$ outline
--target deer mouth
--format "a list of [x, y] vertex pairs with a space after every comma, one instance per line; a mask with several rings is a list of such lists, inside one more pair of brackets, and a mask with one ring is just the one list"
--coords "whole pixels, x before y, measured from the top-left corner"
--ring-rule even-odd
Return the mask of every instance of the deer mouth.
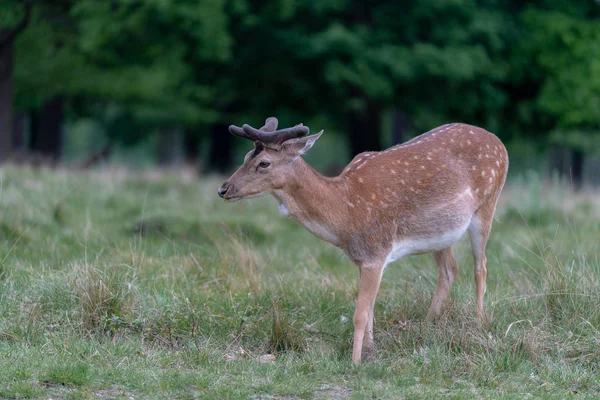
[[231, 203], [236, 202], [240, 200], [247, 199], [256, 198], [264, 196], [270, 193], [271, 192], [267, 191], [265, 192], [261, 192], [244, 195], [240, 195], [228, 197], [224, 197], [224, 199], [227, 203]]

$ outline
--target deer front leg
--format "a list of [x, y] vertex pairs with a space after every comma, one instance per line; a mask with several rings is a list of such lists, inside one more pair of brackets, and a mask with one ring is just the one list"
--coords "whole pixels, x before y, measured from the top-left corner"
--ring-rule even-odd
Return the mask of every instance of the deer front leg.
[[383, 272], [383, 263], [363, 263], [360, 267], [360, 276], [359, 291], [356, 308], [353, 320], [354, 326], [354, 335], [352, 359], [354, 363], [360, 363], [365, 335], [367, 333], [367, 347], [372, 347], [372, 328], [373, 308]]

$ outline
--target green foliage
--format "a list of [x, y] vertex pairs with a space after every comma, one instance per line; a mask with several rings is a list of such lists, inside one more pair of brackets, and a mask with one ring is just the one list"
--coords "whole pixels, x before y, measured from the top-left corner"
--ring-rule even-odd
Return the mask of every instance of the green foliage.
[[600, 131], [596, 130], [591, 131], [573, 130], [555, 130], [550, 133], [549, 141], [552, 144], [568, 148], [587, 154], [594, 155], [600, 153]]
[[[259, 2], [218, 0], [198, 2], [186, 0], [151, 1], [127, 0], [104, 2], [89, 0], [71, 0], [59, 3], [35, 2], [31, 22], [18, 39], [15, 64], [16, 105], [21, 109], [38, 109], [46, 99], [59, 94], [71, 99], [72, 118], [88, 115], [101, 123], [105, 135], [131, 145], [159, 128], [180, 125], [196, 127], [216, 122], [263, 120], [266, 115], [279, 115], [285, 125], [310, 117], [347, 130], [348, 113], [359, 112], [372, 102], [381, 110], [394, 107], [408, 116], [416, 134], [453, 119], [481, 125], [503, 136], [545, 134], [557, 129], [586, 132], [597, 128], [600, 105], [600, 6], [592, 1], [575, 1], [570, 7], [559, 1], [540, 1], [531, 3], [463, 0], [446, 1], [362, 2], [346, 0], [320, 2], [277, 0]], [[0, 25], [13, 26], [24, 11], [21, 1], [4, 2], [0, 10]]]

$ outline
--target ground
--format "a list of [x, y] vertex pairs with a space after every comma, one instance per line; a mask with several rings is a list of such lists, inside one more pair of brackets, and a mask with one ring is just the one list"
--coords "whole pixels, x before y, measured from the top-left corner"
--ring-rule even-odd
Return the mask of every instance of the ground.
[[268, 197], [227, 205], [215, 195], [222, 178], [198, 179], [190, 175], [161, 172], [135, 173], [117, 169], [90, 172], [56, 171], [5, 167], [0, 170], [1, 183], [0, 200], [0, 398], [247, 398], [264, 399], [417, 398], [597, 398], [600, 394], [600, 204], [598, 193], [573, 194], [558, 183], [542, 185], [535, 175], [511, 178], [502, 196], [488, 248], [488, 281], [483, 324], [475, 323], [473, 263], [466, 237], [455, 248], [461, 269], [443, 317], [428, 323], [425, 317], [438, 275], [431, 255], [409, 257], [388, 266], [375, 309], [376, 352], [371, 360], [357, 367], [350, 363], [352, 323], [358, 271], [338, 249], [312, 236], [294, 222], [279, 215], [276, 201]]

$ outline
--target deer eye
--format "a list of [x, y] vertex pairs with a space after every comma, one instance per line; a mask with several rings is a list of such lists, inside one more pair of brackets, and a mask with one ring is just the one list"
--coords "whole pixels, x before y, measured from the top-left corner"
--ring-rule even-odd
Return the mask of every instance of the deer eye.
[[263, 161], [259, 163], [259, 167], [263, 168], [267, 168], [270, 164], [269, 162]]

